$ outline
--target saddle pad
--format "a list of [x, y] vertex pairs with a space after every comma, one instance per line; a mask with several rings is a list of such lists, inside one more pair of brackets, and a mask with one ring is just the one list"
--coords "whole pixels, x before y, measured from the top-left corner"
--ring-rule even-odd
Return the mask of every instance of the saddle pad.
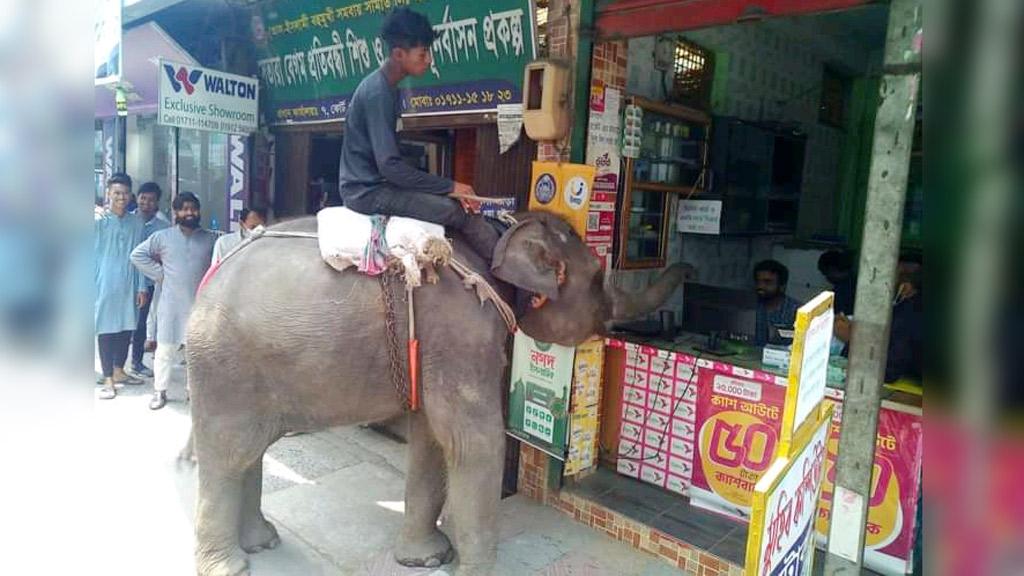
[[[341, 207], [327, 207], [317, 213], [319, 245], [321, 255], [325, 262], [339, 271], [352, 267], [362, 269], [366, 266], [367, 247], [373, 233], [372, 217]], [[384, 234], [385, 248], [390, 256], [402, 260], [406, 268], [420, 268], [415, 262], [431, 242], [444, 241], [444, 226], [403, 217], [390, 217]]]

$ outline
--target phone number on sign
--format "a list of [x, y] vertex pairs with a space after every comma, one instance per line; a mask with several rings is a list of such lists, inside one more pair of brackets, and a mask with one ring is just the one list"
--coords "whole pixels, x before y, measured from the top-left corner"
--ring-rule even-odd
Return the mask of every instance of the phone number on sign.
[[500, 90], [479, 90], [452, 92], [435, 95], [427, 95], [412, 97], [409, 102], [411, 108], [415, 109], [420, 108], [471, 106], [471, 105], [497, 103], [507, 103], [513, 100], [512, 90], [504, 89]]

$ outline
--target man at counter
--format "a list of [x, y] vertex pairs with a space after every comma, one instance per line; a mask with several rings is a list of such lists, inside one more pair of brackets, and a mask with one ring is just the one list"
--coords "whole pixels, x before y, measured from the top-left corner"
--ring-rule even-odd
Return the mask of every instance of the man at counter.
[[763, 346], [769, 343], [775, 343], [778, 339], [772, 336], [777, 327], [792, 329], [800, 303], [785, 294], [785, 289], [788, 282], [789, 272], [785, 266], [776, 260], [765, 260], [758, 263], [754, 268], [753, 275], [758, 302], [756, 312], [756, 322], [754, 340], [755, 346]]
[[854, 299], [856, 287], [856, 278], [853, 272], [853, 264], [851, 252], [844, 250], [828, 250], [821, 254], [817, 264], [818, 270], [832, 286], [834, 294], [834, 309], [836, 313], [848, 316], [853, 316]]
[[[898, 262], [896, 294], [894, 298], [884, 381], [890, 383], [903, 379], [921, 382], [923, 359], [923, 335], [922, 262], [919, 257], [904, 254]], [[843, 316], [836, 316], [834, 333], [837, 339], [849, 344], [852, 331], [851, 321]]]

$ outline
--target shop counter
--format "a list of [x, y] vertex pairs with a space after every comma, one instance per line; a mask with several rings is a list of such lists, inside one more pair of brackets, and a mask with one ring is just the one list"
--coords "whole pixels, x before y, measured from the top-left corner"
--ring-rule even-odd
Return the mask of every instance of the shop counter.
[[[607, 339], [601, 431], [602, 462], [625, 475], [690, 498], [691, 504], [743, 522], [749, 521], [751, 498], [755, 484], [773, 461], [780, 436], [787, 381], [784, 371], [762, 365], [760, 348], [730, 342], [725, 344], [733, 353], [723, 357], [702, 352], [703, 336], [684, 333], [672, 340], [625, 335]], [[922, 455], [920, 396], [895, 391], [883, 402], [879, 423], [865, 560], [869, 567], [885, 574], [903, 574], [910, 565]], [[845, 358], [830, 359], [826, 402], [835, 406], [822, 499], [819, 506], [818, 537], [823, 542], [828, 522], [845, 382]]]

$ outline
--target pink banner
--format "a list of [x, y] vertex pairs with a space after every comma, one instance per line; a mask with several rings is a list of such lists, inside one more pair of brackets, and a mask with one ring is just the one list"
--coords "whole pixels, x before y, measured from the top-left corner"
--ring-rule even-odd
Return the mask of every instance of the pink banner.
[[723, 363], [699, 360], [697, 420], [699, 457], [695, 458], [691, 501], [695, 505], [742, 520], [748, 520], [754, 486], [772, 463], [778, 445], [785, 395], [785, 386], [777, 384], [773, 375], [747, 370]]
[[[865, 540], [865, 564], [872, 569], [886, 573], [900, 573], [905, 572], [912, 557], [923, 447], [922, 420], [920, 415], [883, 407], [879, 414], [873, 475]], [[816, 528], [820, 538], [826, 537], [836, 472], [835, 465], [837, 456], [842, 412], [842, 391], [829, 390], [825, 402], [835, 406], [828, 444], [826, 471]]]

